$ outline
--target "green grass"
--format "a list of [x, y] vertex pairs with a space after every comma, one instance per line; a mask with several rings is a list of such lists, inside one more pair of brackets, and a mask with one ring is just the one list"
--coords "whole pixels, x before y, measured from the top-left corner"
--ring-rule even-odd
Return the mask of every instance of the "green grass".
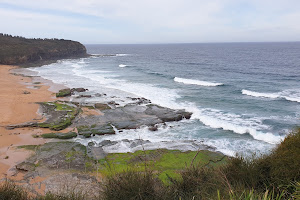
[[[118, 153], [108, 154], [105, 159], [99, 160], [100, 165], [99, 169], [100, 173], [106, 175], [110, 175], [114, 173], [119, 173], [126, 170], [131, 169], [141, 171], [145, 170], [145, 165], [150, 169], [154, 171], [158, 172], [159, 176], [162, 180], [167, 180], [167, 176], [176, 177], [176, 172], [181, 170], [185, 168], [186, 166], [190, 166], [193, 160], [193, 166], [202, 166], [206, 165], [217, 166], [222, 164], [226, 162], [227, 158], [221, 154], [207, 151], [201, 151], [197, 152], [193, 151], [182, 152], [177, 150], [172, 150], [161, 149], [157, 150], [137, 151], [133, 153]], [[212, 160], [216, 162], [216, 163], [210, 161]]]

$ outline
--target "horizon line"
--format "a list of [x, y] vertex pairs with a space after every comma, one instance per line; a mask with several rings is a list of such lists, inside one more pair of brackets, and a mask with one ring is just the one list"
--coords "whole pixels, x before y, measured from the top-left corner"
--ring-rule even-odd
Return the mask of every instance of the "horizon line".
[[88, 45], [161, 45], [184, 44], [225, 44], [242, 43], [299, 43], [300, 41], [263, 41], [247, 42], [240, 41], [236, 42], [178, 42], [158, 43], [160, 42], [154, 43], [83, 43], [81, 44]]

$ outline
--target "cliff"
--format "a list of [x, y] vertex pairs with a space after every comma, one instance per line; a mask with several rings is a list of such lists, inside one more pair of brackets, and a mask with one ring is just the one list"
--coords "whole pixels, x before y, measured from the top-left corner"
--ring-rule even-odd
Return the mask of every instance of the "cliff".
[[87, 55], [85, 46], [78, 42], [69, 40], [59, 39], [29, 39], [21, 37], [16, 36], [16, 37], [10, 35], [4, 34], [0, 34], [0, 64], [12, 65], [16, 65], [34, 63], [39, 63], [48, 61], [52, 61], [60, 59], [75, 57], [83, 57]]

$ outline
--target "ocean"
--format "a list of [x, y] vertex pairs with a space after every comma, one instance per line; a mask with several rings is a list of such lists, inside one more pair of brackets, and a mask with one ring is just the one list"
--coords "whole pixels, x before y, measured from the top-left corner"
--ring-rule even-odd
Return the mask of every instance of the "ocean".
[[[93, 97], [80, 100], [88, 102], [97, 102], [114, 100], [122, 106], [128, 102], [128, 97], [144, 97], [159, 105], [176, 109], [185, 109], [193, 113], [192, 119], [168, 123], [159, 127], [158, 131], [152, 132], [146, 127], [142, 127], [136, 130], [125, 130], [114, 135], [98, 136], [87, 139], [77, 138], [75, 140], [85, 145], [92, 141], [99, 143], [104, 140], [117, 141], [116, 145], [105, 151], [112, 152], [131, 152], [138, 149], [132, 148], [124, 143], [123, 139], [141, 139], [151, 141], [146, 146], [140, 147], [149, 149], [164, 148], [186, 150], [197, 150], [197, 144], [202, 144], [210, 146], [223, 153], [232, 156], [237, 154], [247, 156], [265, 154], [269, 152], [291, 131], [299, 124], [300, 112], [300, 42], [288, 43], [222, 43], [200, 44], [158, 44], [116, 45], [86, 45], [88, 52], [92, 56], [87, 58], [62, 60], [52, 64], [29, 69], [38, 72], [39, 76], [70, 87], [81, 87], [88, 88]], [[98, 93], [107, 93], [107, 98], [99, 97]]]

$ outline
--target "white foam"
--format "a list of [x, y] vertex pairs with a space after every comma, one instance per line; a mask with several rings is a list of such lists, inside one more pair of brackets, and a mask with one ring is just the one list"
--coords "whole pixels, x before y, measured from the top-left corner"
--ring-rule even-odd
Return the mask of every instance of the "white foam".
[[123, 68], [128, 66], [124, 64], [120, 64], [119, 67]]
[[282, 91], [283, 92], [273, 93], [264, 93], [256, 92], [248, 90], [243, 89], [242, 92], [242, 94], [255, 97], [267, 98], [276, 99], [284, 99], [288, 101], [299, 102], [300, 104], [300, 91], [296, 89], [296, 90], [291, 89]]
[[[139, 129], [129, 130], [125, 130], [121, 133], [117, 131], [115, 135], [109, 135], [97, 136], [90, 138], [75, 138], [74, 140], [84, 145], [88, 145], [89, 142], [94, 142], [98, 147], [102, 141], [107, 140], [116, 142], [115, 144], [102, 147], [105, 152], [110, 153], [120, 153], [133, 152], [139, 150], [147, 150], [163, 148], [168, 149], [175, 149], [185, 151], [189, 150], [194, 151], [205, 148], [204, 144], [213, 148], [217, 151], [219, 151], [226, 155], [234, 156], [238, 153], [240, 155], [247, 155], [251, 156], [253, 152], [262, 153], [268, 152], [274, 145], [265, 143], [255, 140], [232, 138], [213, 138], [190, 139], [185, 136], [191, 135], [194, 130], [188, 130], [184, 135], [181, 130], [185, 127], [180, 125], [183, 122], [173, 122], [171, 123], [167, 123], [167, 126], [160, 126], [157, 131], [153, 132], [148, 130], [148, 127], [143, 127]], [[147, 143], [132, 146], [132, 144], [136, 142], [136, 140], [140, 140], [147, 141]]]
[[274, 93], [261, 93], [248, 90], [243, 89], [242, 92], [242, 94], [255, 97], [270, 98], [275, 99], [281, 97], [278, 94]]
[[209, 146], [215, 147], [217, 151], [219, 151], [226, 155], [231, 156], [241, 155], [242, 156], [249, 156], [249, 157], [253, 156], [253, 152], [255, 152], [258, 157], [260, 154], [264, 154], [269, 153], [272, 148], [274, 148], [274, 145], [270, 144], [263, 143], [259, 141], [255, 141], [239, 139], [233, 139], [225, 138], [217, 139], [219, 138], [215, 139], [204, 139], [203, 144], [205, 144]]
[[266, 131], [270, 128], [262, 123], [260, 119], [254, 118], [247, 118], [240, 115], [233, 114], [229, 113], [225, 113], [221, 111], [213, 109], [203, 109], [193, 114], [192, 118], [200, 120], [203, 124], [212, 128], [227, 130], [232, 131], [239, 134], [244, 134], [249, 133], [254, 139], [263, 141], [272, 144], [276, 144], [280, 142], [283, 138], [281, 136], [277, 136], [273, 134]]
[[218, 83], [203, 81], [191, 79], [187, 79], [176, 77], [175, 76], [174, 81], [177, 82], [185, 84], [189, 84], [203, 86], [213, 87], [214, 86], [220, 86], [225, 84], [221, 83]]
[[[110, 88], [120, 90], [131, 94], [149, 99], [154, 103], [163, 106], [175, 109], [185, 109], [193, 113], [192, 119], [200, 120], [203, 124], [209, 127], [218, 129], [219, 128], [241, 134], [249, 133], [255, 139], [264, 141], [272, 144], [280, 142], [281, 137], [274, 135], [267, 130], [270, 128], [262, 124], [261, 121], [253, 118], [246, 118], [242, 116], [217, 110], [209, 109], [201, 109], [192, 103], [188, 102], [177, 102], [177, 100], [180, 96], [177, 90], [173, 89], [165, 88], [152, 84], [138, 83], [133, 83], [125, 80], [113, 78], [116, 75], [106, 71], [92, 70], [85, 67], [86, 63], [76, 60], [68, 60], [34, 69], [37, 71], [44, 77], [59, 83], [65, 84], [70, 87], [76, 87], [95, 88], [95, 90], [105, 88]], [[165, 133], [166, 136], [163, 140], [165, 141], [175, 136]], [[162, 141], [162, 136], [159, 134], [158, 140]], [[69, 74], [71, 70], [74, 74]], [[153, 137], [153, 132], [149, 136]], [[129, 134], [125, 136], [128, 138]]]
[[287, 89], [289, 90], [285, 90], [281, 92], [280, 91], [280, 96], [285, 99], [289, 101], [297, 102], [300, 103], [300, 89]]
[[127, 56], [131, 54], [129, 54], [116, 54], [116, 56]]

